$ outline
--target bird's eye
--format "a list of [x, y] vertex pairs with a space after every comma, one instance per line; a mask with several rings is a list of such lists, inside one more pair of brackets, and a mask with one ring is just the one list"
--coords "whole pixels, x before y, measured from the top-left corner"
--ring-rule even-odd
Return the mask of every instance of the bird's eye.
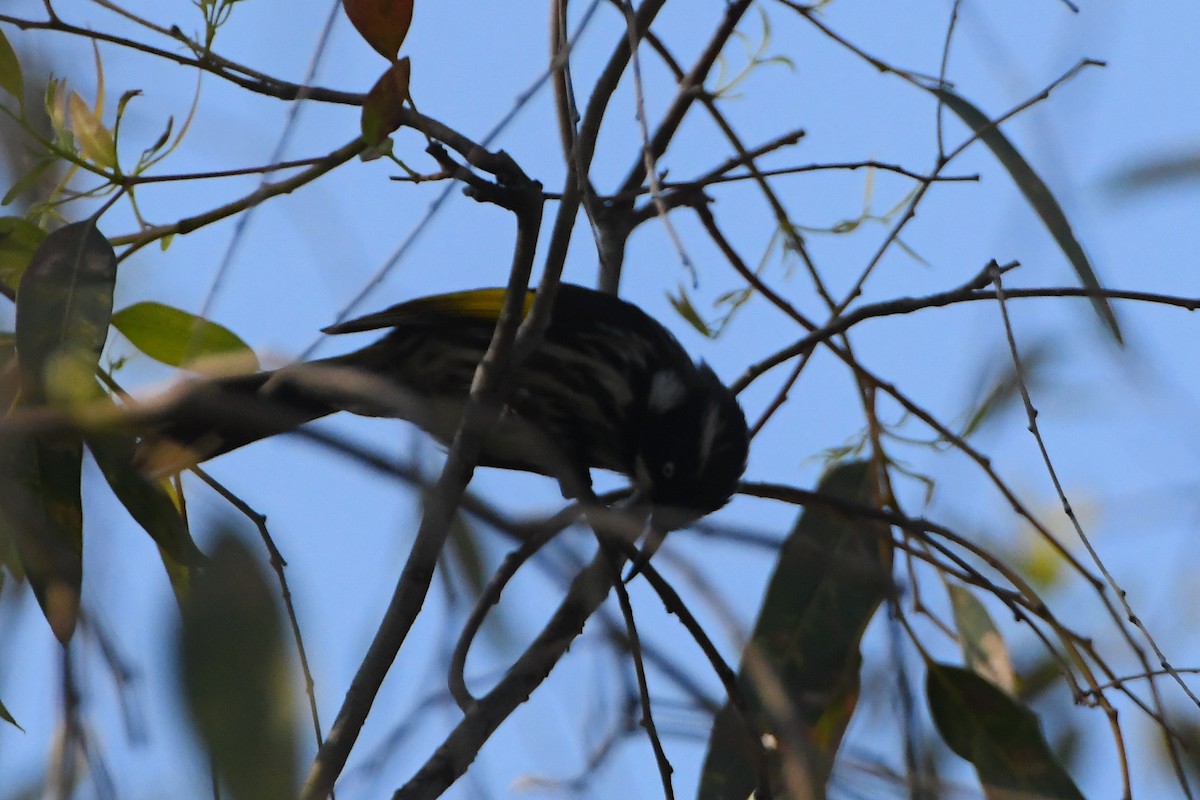
[[674, 462], [668, 461], [662, 465], [661, 471], [663, 478], [668, 479], [674, 478], [675, 470], [675, 466]]

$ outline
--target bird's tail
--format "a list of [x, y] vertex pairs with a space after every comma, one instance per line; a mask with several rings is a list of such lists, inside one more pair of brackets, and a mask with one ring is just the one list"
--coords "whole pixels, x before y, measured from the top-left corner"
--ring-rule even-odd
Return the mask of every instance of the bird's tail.
[[267, 437], [293, 430], [308, 422], [339, 410], [317, 391], [301, 382], [286, 380], [286, 370], [191, 381], [139, 408], [138, 427], [144, 434], [137, 455], [140, 468], [151, 474], [169, 474]]

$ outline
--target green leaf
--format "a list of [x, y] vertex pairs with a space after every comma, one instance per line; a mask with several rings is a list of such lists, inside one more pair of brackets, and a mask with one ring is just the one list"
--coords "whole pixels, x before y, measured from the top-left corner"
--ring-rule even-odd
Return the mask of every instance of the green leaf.
[[126, 107], [131, 100], [144, 94], [140, 89], [134, 89], [123, 92], [117, 104], [116, 117], [119, 123], [123, 118]]
[[[976, 391], [979, 398], [974, 404], [974, 408], [959, 435], [964, 438], [974, 435], [987, 423], [1003, 411], [1021, 402], [1020, 390], [1022, 378], [1027, 389], [1036, 394], [1037, 387], [1044, 384], [1052, 358], [1058, 355], [1058, 346], [1049, 339], [1041, 339], [1030, 344], [1023, 343], [1021, 355], [1021, 371], [1019, 375], [1010, 356], [1006, 353], [998, 358], [1002, 365], [997, 374], [987, 379], [989, 388]], [[985, 379], [981, 377], [978, 383], [984, 385]]]
[[201, 358], [220, 357], [235, 357], [245, 360], [248, 369], [258, 370], [258, 362], [251, 348], [233, 332], [221, 325], [179, 309], [155, 302], [140, 302], [114, 313], [111, 324], [143, 353], [165, 364], [180, 367]]
[[163, 131], [155, 142], [148, 148], [144, 150], [140, 159], [139, 165], [144, 165], [149, 161], [155, 158], [159, 151], [169, 143], [173, 129], [174, 121], [174, 117], [168, 117], [166, 124]]
[[16, 345], [22, 372], [26, 403], [36, 403], [45, 399], [47, 389], [73, 396], [75, 387], [67, 385], [76, 382], [80, 375], [89, 375], [98, 363], [110, 323], [117, 262], [112, 247], [91, 221], [68, 225], [48, 235], [34, 253], [19, 286], [16, 305]]
[[361, 134], [364, 142], [379, 151], [386, 151], [390, 146], [388, 136], [399, 127], [403, 120], [403, 107], [405, 102], [410, 100], [409, 91], [409, 84], [411, 65], [408, 58], [404, 58], [389, 67], [372, 88], [364, 101], [361, 117]]
[[114, 136], [104, 125], [99, 113], [88, 107], [86, 103], [74, 90], [67, 97], [67, 111], [71, 124], [72, 131], [79, 145], [81, 155], [102, 168], [116, 169], [118, 163]]
[[957, 584], [949, 584], [949, 594], [965, 660], [972, 670], [1009, 694], [1014, 694], [1016, 686], [1015, 676], [1007, 646], [983, 604], [968, 588]]
[[[99, 392], [93, 376], [108, 330], [117, 262], [111, 246], [91, 221], [69, 225], [45, 237], [34, 253], [17, 291], [15, 344], [20, 368], [20, 407], [37, 407], [48, 399], [60, 401], [93, 400]], [[15, 427], [0, 441], [0, 501], [24, 569], [55, 635], [65, 643], [72, 635], [77, 617], [82, 574], [82, 507], [80, 484], [83, 445], [78, 433], [66, 432], [33, 436]]]
[[18, 57], [4, 33], [0, 29], [0, 88], [15, 98], [19, 104], [23, 106], [24, 88], [24, 81]]
[[[15, 337], [10, 333], [0, 333], [0, 419], [14, 406], [19, 393], [19, 370], [16, 363], [15, 352]], [[0, 566], [18, 580], [24, 580], [25, 576], [14, 538], [17, 532], [10, 530], [8, 521], [0, 507]], [[4, 445], [3, 436], [0, 436], [0, 446]], [[0, 456], [0, 466], [4, 462]], [[0, 474], [0, 484], [4, 477]], [[0, 590], [4, 586], [0, 582]]]
[[[0, 508], [0, 565], [8, 574], [19, 582], [24, 582], [27, 578], [17, 548], [15, 537], [20, 534], [10, 529], [10, 522]], [[0, 589], [4, 588], [3, 576], [0, 572]]]
[[343, 0], [343, 7], [348, 17], [356, 29], [372, 48], [389, 60], [394, 60], [410, 28], [413, 12], [414, 0]]
[[693, 305], [684, 287], [680, 286], [678, 298], [668, 293], [667, 297], [670, 303], [681, 317], [705, 337], [713, 338], [713, 332]]
[[1190, 151], [1184, 151], [1173, 153], [1158, 153], [1122, 169], [1112, 179], [1113, 188], [1123, 192], [1144, 191], [1154, 189], [1193, 185], [1200, 180], [1200, 152]]
[[[783, 756], [804, 759], [807, 774], [816, 786], [823, 787], [858, 697], [861, 637], [874, 612], [892, 590], [891, 571], [892, 551], [887, 526], [873, 520], [855, 519], [815, 505], [806, 509], [783, 546], [739, 673], [739, 683], [760, 731], [772, 733]], [[729, 704], [716, 717], [701, 778], [700, 799], [748, 797], [755, 787], [755, 776], [748, 760], [745, 728]], [[856, 461], [835, 466], [823, 479], [817, 491], [822, 495], [869, 507], [873, 501], [872, 473], [868, 462]], [[768, 702], [772, 684], [792, 702], [781, 720], [778, 702]]]
[[246, 546], [228, 533], [222, 532], [213, 548], [210, 564], [194, 575], [183, 608], [178, 644], [181, 685], [197, 733], [208, 749], [215, 768], [235, 800], [282, 800], [295, 798], [298, 786], [293, 688], [280, 614], [270, 583]]
[[183, 566], [199, 566], [205, 562], [205, 558], [192, 539], [185, 520], [162, 482], [146, 479], [134, 465], [135, 440], [132, 436], [121, 433], [107, 433], [87, 436], [87, 444], [111, 489], [132, 516], [167, 556]]
[[439, 559], [443, 568], [447, 568], [447, 575], [462, 581], [468, 591], [468, 596], [475, 597], [483, 593], [488, 581], [488, 573], [479, 535], [462, 513], [455, 513], [451, 519], [447, 539], [447, 545]]
[[11, 186], [0, 201], [0, 205], [6, 206], [10, 204], [18, 197], [37, 184], [45, 173], [58, 162], [56, 158], [48, 157], [40, 160], [36, 163], [19, 179]]
[[[1031, 206], [1041, 219], [1076, 272], [1084, 288], [1098, 291], [1103, 288], [1090, 262], [1075, 235], [1062, 208], [1042, 179], [991, 119], [973, 104], [948, 89], [939, 88], [930, 90], [966, 124], [993, 153], [1009, 173]], [[1123, 339], [1116, 317], [1106, 298], [1097, 296], [1090, 298], [1094, 308], [1119, 344]]]
[[0, 417], [14, 407], [19, 394], [20, 384], [20, 372], [16, 357], [15, 337], [12, 333], [0, 332]]
[[990, 800], [1010, 800], [1017, 797], [1036, 797], [1048, 800], [1083, 800], [1083, 796], [1067, 772], [1055, 758], [1041, 731], [1038, 719], [1034, 713], [988, 681], [967, 669], [929, 661], [926, 685], [926, 692], [931, 714], [941, 737], [954, 752], [974, 765], [986, 797]]
[[37, 439], [11, 428], [0, 436], [0, 525], [11, 538], [23, 571], [55, 636], [64, 643], [70, 640], [77, 622], [82, 574], [82, 506], [80, 494], [82, 447], [78, 437], [65, 436]]
[[24, 218], [10, 216], [0, 218], [0, 281], [14, 290], [18, 287], [22, 276], [38, 247], [48, 235], [38, 227]]

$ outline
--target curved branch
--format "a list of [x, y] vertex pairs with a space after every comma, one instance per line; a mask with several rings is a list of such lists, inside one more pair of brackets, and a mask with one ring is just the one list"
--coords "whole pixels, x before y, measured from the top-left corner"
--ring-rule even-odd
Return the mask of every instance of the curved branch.
[[[608, 595], [616, 575], [610, 558], [601, 547], [588, 565], [574, 580], [561, 604], [542, 631], [493, 689], [475, 703], [436, 751], [410, 780], [395, 792], [392, 800], [431, 800], [441, 796], [467, 769], [490, 736], [513, 711], [530, 697], [580, 634], [584, 625]], [[306, 793], [303, 797], [316, 799], [324, 796]]]
[[119, 260], [124, 260], [142, 247], [168, 236], [188, 233], [241, 212], [269, 198], [294, 191], [353, 158], [365, 149], [367, 144], [357, 137], [352, 141], [334, 151], [307, 169], [280, 181], [262, 184], [254, 191], [228, 204], [168, 225], [155, 226], [129, 237], [114, 237], [111, 241], [115, 244], [130, 243], [121, 255]]
[[[909, 297], [865, 305], [838, 317], [821, 328], [815, 329], [789, 346], [750, 366], [743, 375], [731, 384], [731, 389], [737, 394], [767, 371], [795, 357], [869, 319], [908, 314], [925, 309], [943, 307], [963, 303], [999, 299], [996, 290], [977, 289], [968, 286], [949, 291], [916, 298]], [[1106, 299], [1127, 300], [1170, 306], [1192, 311], [1200, 309], [1200, 298], [1189, 298], [1143, 291], [1108, 289], [1098, 290], [1074, 287], [1048, 287], [1025, 289], [1005, 289], [1005, 299], [1045, 298], [1073, 297], [1086, 298], [1102, 297]]]
[[[283, 100], [311, 100], [344, 105], [361, 106], [366, 95], [318, 87], [311, 87], [278, 79], [243, 66], [210, 52], [203, 58], [193, 57], [101, 31], [69, 24], [56, 17], [42, 22], [0, 13], [0, 21], [10, 24], [22, 30], [43, 30], [87, 38], [92, 41], [106, 42], [167, 60], [183, 66], [194, 67], [255, 93]], [[195, 46], [180, 33], [175, 37], [190, 48]]]

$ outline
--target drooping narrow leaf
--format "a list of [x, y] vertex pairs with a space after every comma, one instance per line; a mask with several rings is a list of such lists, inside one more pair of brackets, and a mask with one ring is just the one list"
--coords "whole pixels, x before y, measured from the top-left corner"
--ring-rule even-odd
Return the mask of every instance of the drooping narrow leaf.
[[[957, 94], [947, 89], [939, 88], [930, 90], [967, 125], [992, 152], [1009, 173], [1028, 202], [1041, 219], [1072, 266], [1085, 289], [1099, 290], [1103, 288], [1096, 273], [1075, 234], [1061, 206], [1042, 179], [992, 120], [978, 108]], [[1093, 307], [1119, 343], [1124, 341], [1116, 317], [1106, 298], [1094, 295], [1091, 299]]]
[[2, 509], [0, 509], [0, 588], [3, 588], [4, 582], [9, 575], [19, 582], [25, 581], [26, 577], [16, 545], [15, 537], [17, 533], [10, 529], [10, 524]]
[[26, 268], [32, 259], [34, 252], [46, 237], [46, 233], [23, 217], [0, 217], [0, 281], [11, 289], [16, 289]]
[[179, 367], [199, 359], [217, 357], [236, 357], [244, 363], [247, 371], [256, 371], [259, 366], [253, 350], [237, 335], [225, 327], [185, 311], [156, 302], [139, 302], [113, 313], [112, 325], [136, 347], [148, 356], [171, 366]]
[[[13, 406], [19, 393], [19, 370], [16, 363], [15, 352], [15, 337], [9, 333], [0, 333], [0, 417], [6, 415]], [[0, 508], [0, 567], [19, 580], [24, 580], [25, 576], [16, 548], [15, 531], [10, 530], [10, 524]], [[4, 446], [4, 438], [0, 435], [0, 446]], [[4, 462], [0, 456], [0, 466]], [[4, 477], [0, 473], [0, 481]]]
[[963, 439], [972, 436], [1001, 413], [1019, 405], [1021, 401], [1020, 389], [1022, 384], [1036, 396], [1038, 387], [1042, 385], [1051, 371], [1051, 363], [1059, 355], [1060, 345], [1046, 338], [1022, 343], [1021, 356], [1021, 369], [1019, 373], [1007, 351], [994, 357], [1002, 366], [980, 376], [973, 408], [959, 434]]
[[952, 583], [948, 590], [966, 664], [975, 672], [1009, 694], [1014, 694], [1016, 687], [1015, 675], [1007, 647], [987, 610], [977, 597], [966, 587]]
[[[46, 237], [35, 251], [17, 291], [15, 343], [21, 377], [19, 407], [34, 408], [47, 402], [68, 403], [78, 398], [93, 399], [97, 392], [93, 374], [105, 341], [111, 314], [117, 260], [110, 245], [91, 221], [68, 225]], [[0, 500], [25, 571], [51, 627], [60, 641], [67, 641], [75, 628], [82, 577], [82, 507], [80, 484], [83, 444], [79, 435], [69, 432], [54, 432], [37, 436], [14, 428], [0, 444]]]
[[408, 58], [404, 58], [390, 66], [383, 74], [369, 92], [363, 104], [361, 118], [361, 129], [363, 141], [378, 151], [387, 152], [387, 144], [389, 135], [398, 128], [403, 120], [402, 111], [404, 104], [409, 98], [409, 84], [411, 65]]
[[204, 556], [196, 545], [178, 508], [161, 482], [148, 479], [134, 466], [134, 454], [136, 443], [131, 435], [119, 432], [88, 435], [86, 440], [88, 447], [111, 489], [130, 514], [170, 559], [184, 566], [197, 566], [205, 562]]
[[87, 373], [98, 363], [110, 323], [117, 263], [112, 247], [91, 221], [69, 224], [46, 236], [36, 250], [21, 280], [17, 297], [16, 341], [27, 402], [42, 402], [46, 397], [48, 371], [56, 368], [58, 360], [69, 359], [85, 365]]
[[18, 57], [4, 33], [0, 29], [0, 88], [15, 98], [19, 103], [23, 103], [24, 82]]
[[1182, 150], [1148, 157], [1121, 169], [1111, 180], [1113, 187], [1122, 192], [1129, 192], [1171, 188], [1177, 185], [1192, 186], [1200, 179], [1200, 153], [1193, 150]]
[[7, 722], [20, 730], [24, 731], [1, 701], [0, 703], [0, 720]]
[[[760, 731], [772, 734], [777, 742], [778, 774], [788, 774], [787, 758], [801, 759], [813, 788], [823, 787], [859, 694], [860, 640], [870, 619], [891, 590], [891, 548], [886, 526], [870, 519], [856, 519], [816, 505], [806, 509], [784, 543], [739, 671], [739, 683]], [[715, 719], [698, 795], [701, 800], [750, 796], [756, 785], [755, 773], [746, 754], [745, 729], [735, 710], [728, 703]], [[871, 469], [866, 462], [848, 462], [828, 471], [817, 490], [823, 495], [865, 506], [874, 502]], [[782, 690], [784, 701], [782, 708], [776, 690]]]
[[54, 157], [43, 157], [28, 168], [24, 175], [14, 182], [0, 199], [0, 205], [8, 205], [38, 183], [49, 169], [59, 163]]
[[20, 563], [19, 571], [24, 573], [55, 636], [65, 644], [73, 634], [78, 616], [82, 571], [82, 508], [79, 483], [82, 449], [78, 437], [50, 440], [37, 440], [18, 431], [6, 431], [0, 438], [0, 525], [11, 539]]
[[941, 737], [952, 750], [975, 767], [986, 797], [990, 800], [1005, 800], [1016, 797], [1035, 797], [1047, 800], [1083, 800], [1083, 796], [1067, 772], [1055, 758], [1041, 731], [1039, 720], [1031, 711], [987, 680], [967, 669], [929, 661], [927, 668], [926, 694], [931, 714]]
[[270, 585], [248, 548], [226, 532], [217, 540], [209, 566], [195, 574], [184, 602], [178, 645], [181, 687], [197, 731], [234, 800], [283, 800], [295, 797], [298, 783], [294, 707], [281, 616]]
[[348, 17], [358, 32], [371, 47], [389, 60], [394, 60], [410, 28], [413, 12], [414, 0], [343, 0], [343, 7]]
[[464, 514], [456, 513], [451, 519], [447, 540], [447, 545], [441, 556], [439, 565], [447, 570], [447, 580], [457, 583], [461, 582], [471, 597], [476, 597], [482, 594], [487, 584], [489, 575], [482, 549], [481, 537], [478, 531], [474, 529]]
[[696, 309], [683, 286], [679, 286], [679, 296], [668, 294], [667, 298], [676, 311], [688, 323], [705, 337], [713, 338], [713, 331]]
[[20, 383], [20, 371], [16, 360], [15, 337], [12, 333], [0, 332], [0, 416], [8, 412], [16, 402], [19, 393]]

